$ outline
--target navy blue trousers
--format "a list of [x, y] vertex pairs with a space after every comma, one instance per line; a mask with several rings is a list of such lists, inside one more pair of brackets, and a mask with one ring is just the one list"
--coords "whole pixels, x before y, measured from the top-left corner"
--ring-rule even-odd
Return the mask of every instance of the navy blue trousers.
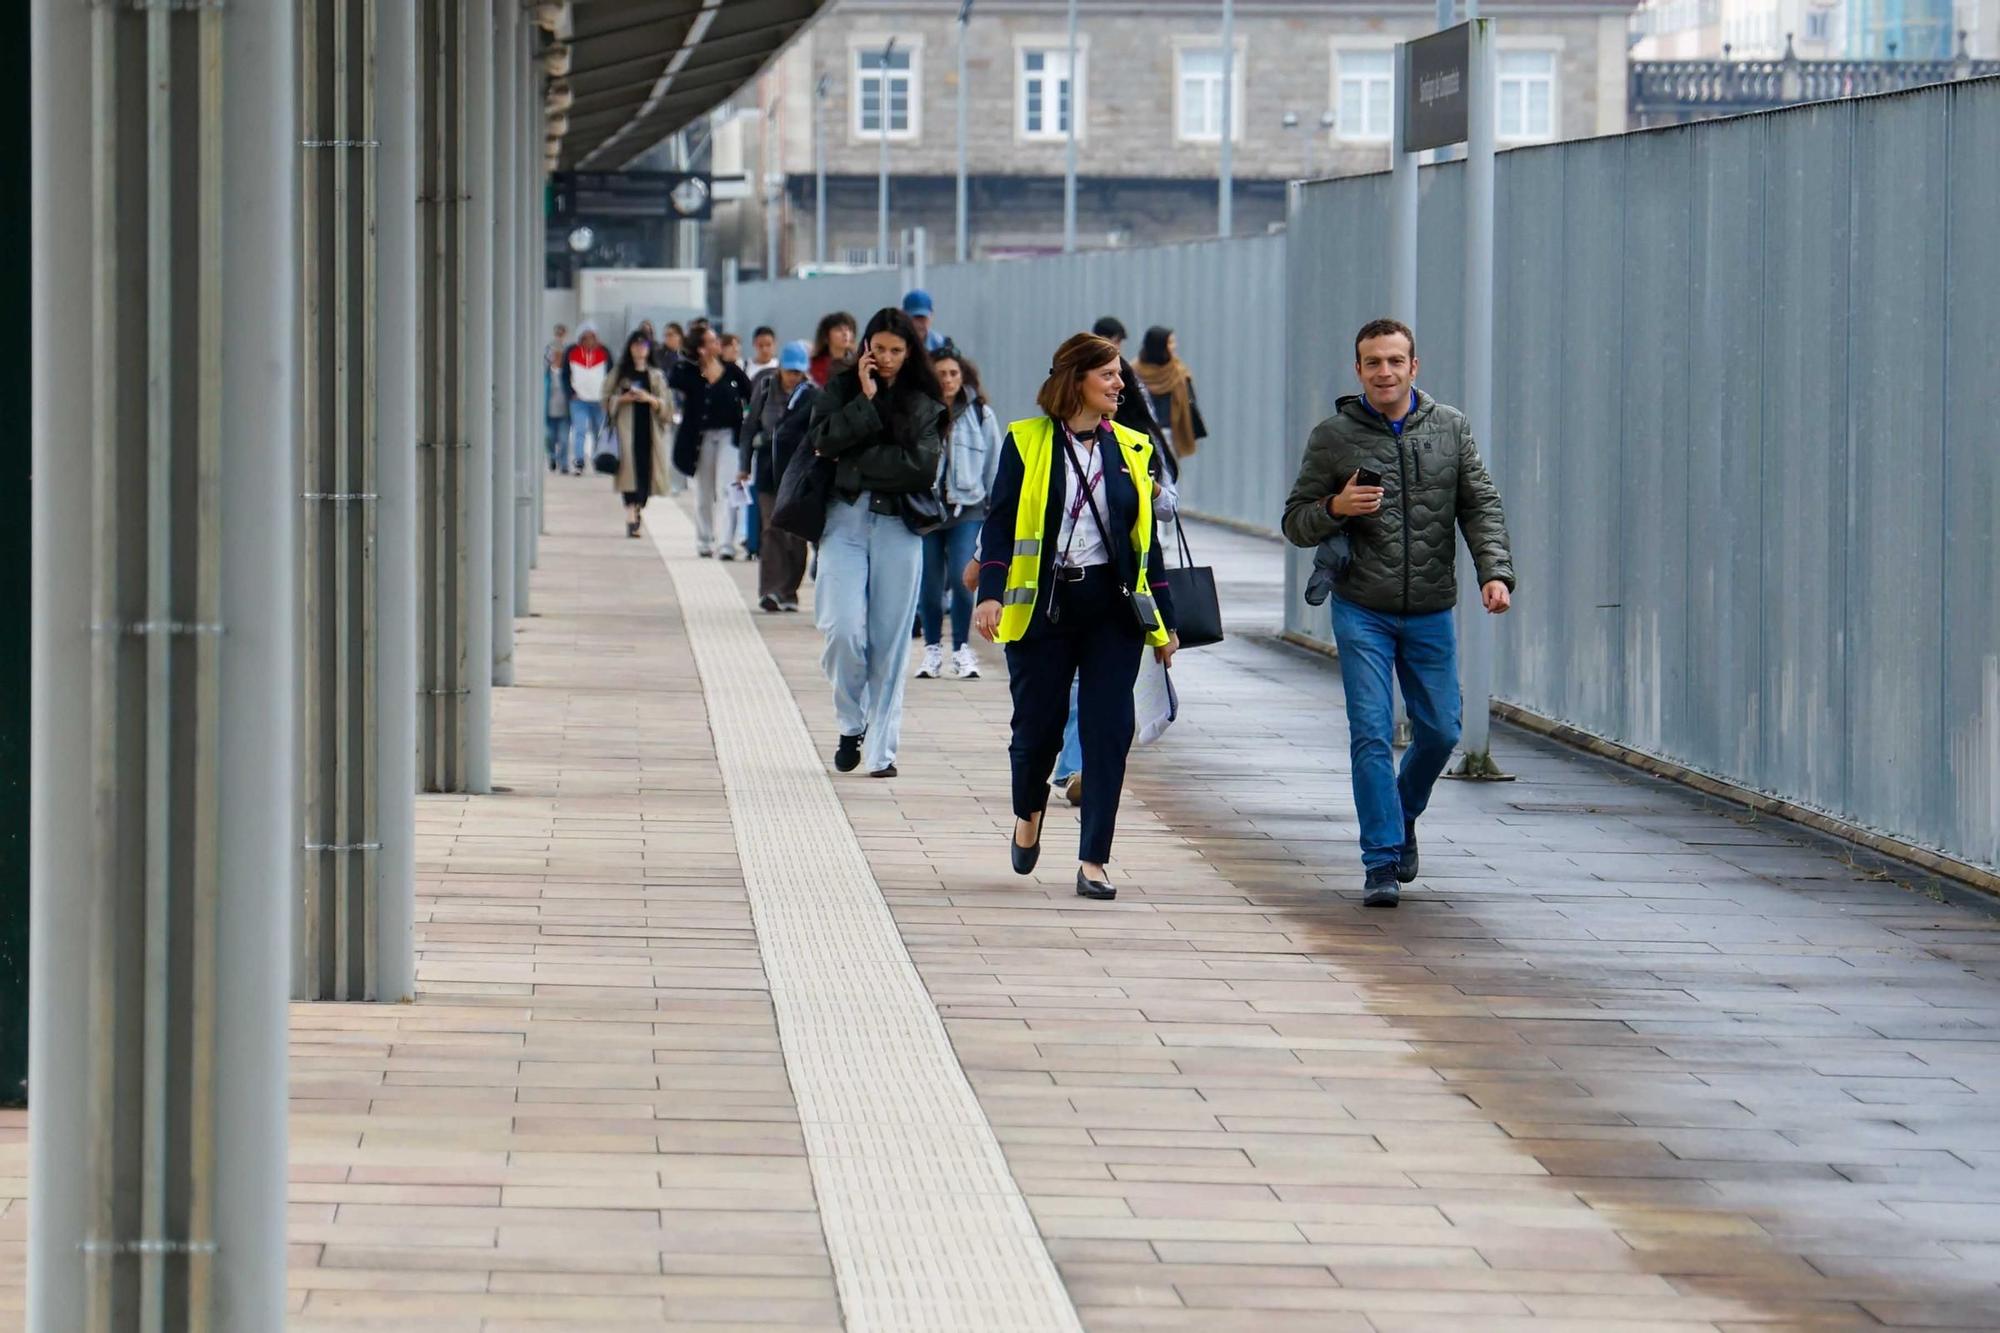
[[1030, 819], [1047, 806], [1052, 768], [1063, 747], [1072, 679], [1078, 683], [1077, 710], [1083, 777], [1079, 861], [1099, 865], [1109, 862], [1129, 750], [1135, 737], [1134, 688], [1145, 645], [1108, 567], [1091, 567], [1082, 582], [1057, 584], [1058, 621], [1047, 624], [1039, 609], [1027, 636], [1005, 648], [1014, 707], [1010, 748], [1013, 811], [1018, 819]]

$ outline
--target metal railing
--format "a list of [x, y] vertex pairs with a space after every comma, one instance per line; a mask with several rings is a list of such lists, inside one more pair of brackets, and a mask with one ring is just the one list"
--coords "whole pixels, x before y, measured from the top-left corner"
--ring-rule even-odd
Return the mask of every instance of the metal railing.
[[1628, 109], [1635, 126], [1643, 127], [1774, 109], [1801, 103], [1864, 96], [2000, 74], [2000, 60], [1972, 60], [1962, 46], [1956, 58], [1938, 60], [1801, 60], [1787, 41], [1787, 56], [1778, 59], [1634, 61], [1628, 73]]

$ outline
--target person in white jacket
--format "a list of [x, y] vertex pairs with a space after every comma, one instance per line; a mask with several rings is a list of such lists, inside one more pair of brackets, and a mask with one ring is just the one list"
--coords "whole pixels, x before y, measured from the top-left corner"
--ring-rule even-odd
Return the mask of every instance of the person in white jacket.
[[976, 367], [954, 346], [948, 344], [932, 355], [932, 365], [951, 412], [942, 470], [948, 523], [925, 537], [919, 614], [925, 647], [916, 675], [924, 680], [942, 677], [946, 670], [942, 637], [948, 600], [953, 637], [951, 673], [962, 680], [979, 676], [979, 662], [970, 644], [972, 595], [954, 575], [973, 557], [1000, 462], [1003, 432], [995, 414], [982, 397]]

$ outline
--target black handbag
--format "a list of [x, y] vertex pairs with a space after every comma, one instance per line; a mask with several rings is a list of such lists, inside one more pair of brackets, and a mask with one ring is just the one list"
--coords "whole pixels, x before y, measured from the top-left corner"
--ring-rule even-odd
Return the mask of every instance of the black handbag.
[[949, 454], [948, 446], [940, 455], [938, 470], [929, 488], [922, 491], [905, 493], [900, 499], [900, 515], [907, 528], [917, 536], [924, 537], [945, 527], [949, 517], [949, 507], [945, 499], [945, 475]]
[[1183, 527], [1177, 518], [1174, 524], [1179, 541], [1181, 565], [1164, 569], [1164, 580], [1172, 594], [1181, 648], [1197, 648], [1223, 642], [1224, 634], [1217, 590], [1212, 568], [1194, 565]]
[[802, 446], [795, 449], [778, 486], [770, 521], [773, 526], [809, 542], [819, 543], [824, 530], [828, 505], [834, 487], [835, 463], [820, 457], [812, 449]]

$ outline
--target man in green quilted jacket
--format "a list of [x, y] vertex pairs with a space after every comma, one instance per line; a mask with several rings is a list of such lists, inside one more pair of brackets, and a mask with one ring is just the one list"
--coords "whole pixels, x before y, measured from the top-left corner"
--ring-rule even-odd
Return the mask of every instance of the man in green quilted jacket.
[[[1365, 874], [1363, 902], [1370, 907], [1396, 907], [1400, 884], [1415, 880], [1419, 869], [1416, 825], [1461, 733], [1453, 609], [1457, 601], [1456, 532], [1463, 531], [1488, 613], [1506, 612], [1515, 584], [1502, 505], [1464, 415], [1414, 387], [1419, 367], [1412, 330], [1395, 320], [1379, 319], [1366, 324], [1356, 336], [1356, 372], [1363, 393], [1337, 399], [1335, 413], [1313, 429], [1283, 517], [1284, 535], [1302, 548], [1344, 539], [1349, 557], [1335, 579], [1331, 613], [1347, 703], [1353, 783]], [[1392, 754], [1392, 676], [1401, 683], [1414, 737], [1397, 772]]]

